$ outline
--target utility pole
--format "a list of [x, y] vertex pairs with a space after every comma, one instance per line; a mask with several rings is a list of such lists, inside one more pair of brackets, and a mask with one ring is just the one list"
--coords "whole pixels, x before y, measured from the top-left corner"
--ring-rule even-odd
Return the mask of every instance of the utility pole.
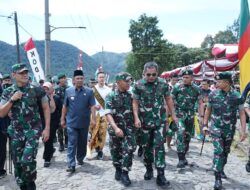
[[50, 25], [49, 22], [49, 15], [50, 17], [49, 8], [49, 0], [45, 0], [45, 77], [47, 78], [51, 76], [51, 53], [50, 48], [51, 36], [51, 32], [52, 32], [57, 29], [71, 29], [75, 28], [80, 29], [86, 29], [86, 27], [80, 27], [82, 26], [76, 27], [55, 27]]
[[17, 57], [17, 63], [21, 63], [20, 51], [19, 47], [20, 49], [19, 44], [19, 38], [18, 25], [17, 14], [18, 13], [14, 12], [14, 17], [15, 25], [16, 39], [16, 43]]
[[50, 43], [51, 39], [50, 34], [49, 15], [49, 3], [48, 1], [50, 0], [45, 0], [45, 76], [46, 78], [50, 76], [51, 72], [50, 70], [51, 66], [50, 61]]

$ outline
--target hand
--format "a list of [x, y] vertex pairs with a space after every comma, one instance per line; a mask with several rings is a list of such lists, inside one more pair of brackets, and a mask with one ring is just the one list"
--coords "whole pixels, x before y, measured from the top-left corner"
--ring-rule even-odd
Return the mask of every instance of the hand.
[[95, 107], [98, 112], [101, 108], [101, 106], [100, 105], [96, 105]]
[[240, 130], [240, 142], [242, 142], [247, 138], [248, 134], [244, 131], [244, 132]]
[[42, 133], [42, 138], [43, 142], [45, 142], [49, 140], [50, 132], [48, 128], [45, 128]]
[[66, 128], [66, 124], [65, 119], [61, 119], [60, 124], [62, 128]]
[[94, 127], [96, 126], [96, 120], [95, 119], [91, 119], [90, 125]]
[[115, 130], [115, 132], [116, 136], [120, 137], [124, 137], [124, 135], [123, 131], [119, 128], [117, 127]]
[[204, 135], [208, 135], [209, 131], [208, 127], [206, 126], [208, 125], [204, 125], [202, 131], [203, 129]]
[[136, 118], [134, 122], [136, 128], [141, 128], [141, 120], [140, 122], [139, 118]]
[[24, 94], [20, 91], [16, 91], [11, 98], [13, 101], [16, 101], [21, 99], [23, 95]]

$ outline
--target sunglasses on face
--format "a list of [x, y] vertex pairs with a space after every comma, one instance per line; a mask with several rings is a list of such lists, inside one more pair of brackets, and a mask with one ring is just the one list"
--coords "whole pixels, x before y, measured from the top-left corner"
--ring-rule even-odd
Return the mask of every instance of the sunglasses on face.
[[154, 77], [158, 74], [156, 73], [147, 73], [146, 76], [148, 77], [153, 76]]
[[17, 72], [17, 74], [22, 75], [28, 74], [28, 71], [25, 71], [21, 72]]

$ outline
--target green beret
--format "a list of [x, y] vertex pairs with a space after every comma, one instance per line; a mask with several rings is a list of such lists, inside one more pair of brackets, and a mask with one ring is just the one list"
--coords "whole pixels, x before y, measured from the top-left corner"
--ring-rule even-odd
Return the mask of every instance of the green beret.
[[190, 69], [186, 69], [188, 70], [184, 70], [182, 73], [182, 76], [187, 75], [193, 75], [193, 71]]
[[60, 79], [67, 76], [65, 75], [67, 74], [61, 73], [59, 74], [58, 74], [57, 78]]
[[17, 73], [15, 72], [20, 73], [24, 71], [28, 71], [30, 69], [28, 69], [26, 64], [20, 63], [13, 65], [12, 68], [12, 72]]
[[232, 74], [229, 72], [224, 72], [217, 74], [215, 77], [216, 80], [227, 80], [232, 81]]
[[2, 80], [8, 79], [12, 79], [11, 78], [10, 74], [5, 74], [2, 76]]
[[129, 73], [125, 72], [121, 72], [117, 74], [115, 78], [117, 82], [118, 81], [121, 80], [128, 81], [132, 79], [132, 77]]

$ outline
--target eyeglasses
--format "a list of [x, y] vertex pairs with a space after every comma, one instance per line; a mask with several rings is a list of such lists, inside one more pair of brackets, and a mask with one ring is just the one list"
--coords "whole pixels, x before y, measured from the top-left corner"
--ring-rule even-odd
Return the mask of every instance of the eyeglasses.
[[154, 77], [158, 74], [156, 73], [147, 73], [146, 76], [148, 77], [153, 76]]

